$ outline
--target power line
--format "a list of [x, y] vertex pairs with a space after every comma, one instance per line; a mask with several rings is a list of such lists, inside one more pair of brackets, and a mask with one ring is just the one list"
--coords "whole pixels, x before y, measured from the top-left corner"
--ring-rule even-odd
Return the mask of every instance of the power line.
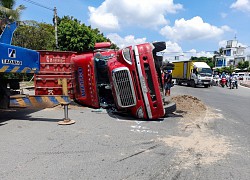
[[22, 0], [25, 1], [31, 4], [44, 8], [49, 10], [54, 11], [54, 9], [48, 7], [38, 3], [31, 0]]
[[189, 54], [202, 53], [207, 53], [214, 52], [217, 50], [211, 51], [210, 50], [198, 51], [194, 52], [190, 51], [164, 51], [164, 50], [161, 52], [159, 53], [168, 54], [183, 54], [181, 53], [185, 54]]
[[34, 1], [30, 0], [22, 0], [24, 1], [40, 7], [50, 10], [54, 12], [54, 19], [55, 33], [56, 47], [57, 49], [58, 47], [58, 43], [57, 28], [57, 10], [55, 6], [54, 9], [51, 8], [43, 5]]

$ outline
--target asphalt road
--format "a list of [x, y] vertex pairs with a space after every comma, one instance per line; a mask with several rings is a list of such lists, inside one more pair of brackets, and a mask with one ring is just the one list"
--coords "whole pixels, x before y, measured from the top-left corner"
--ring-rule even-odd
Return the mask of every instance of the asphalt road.
[[[119, 116], [105, 110], [95, 110], [87, 108], [71, 106], [69, 112], [69, 117], [77, 122], [72, 125], [66, 126], [56, 125], [64, 116], [62, 108], [46, 109], [38, 111], [25, 109], [16, 111], [0, 111], [0, 176], [0, 180], [53, 179], [63, 180], [74, 179], [106, 179], [110, 180], [127, 179], [145, 180], [152, 179], [176, 179], [237, 179], [246, 180], [250, 178], [250, 117], [249, 109], [250, 89], [242, 88], [235, 90], [217, 87], [205, 88], [193, 88], [182, 86], [173, 86], [172, 91], [172, 96], [180, 94], [190, 94], [200, 99], [210, 107], [216, 113], [222, 114], [210, 123], [207, 129], [201, 129], [198, 134], [203, 136], [203, 143], [197, 141], [197, 147], [205, 142], [210, 142], [215, 137], [219, 141], [212, 143], [212, 147], [206, 146], [216, 151], [202, 149], [198, 153], [196, 148], [185, 148], [185, 138], [192, 137], [192, 132], [185, 132], [180, 129], [180, 122], [183, 121], [182, 116], [172, 115], [158, 121], [139, 121], [129, 117]], [[210, 156], [213, 152], [218, 156]], [[205, 160], [203, 157], [210, 157]]]

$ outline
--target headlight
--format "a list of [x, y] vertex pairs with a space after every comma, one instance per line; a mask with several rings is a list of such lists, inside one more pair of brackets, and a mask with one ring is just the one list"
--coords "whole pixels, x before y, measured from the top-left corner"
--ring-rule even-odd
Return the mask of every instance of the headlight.
[[137, 109], [137, 113], [136, 113], [138, 118], [142, 118], [141, 119], [144, 117], [144, 113], [142, 107], [141, 107]]
[[131, 54], [130, 53], [130, 49], [129, 48], [125, 48], [122, 50], [122, 54], [124, 59], [127, 63], [131, 65], [132, 63]]

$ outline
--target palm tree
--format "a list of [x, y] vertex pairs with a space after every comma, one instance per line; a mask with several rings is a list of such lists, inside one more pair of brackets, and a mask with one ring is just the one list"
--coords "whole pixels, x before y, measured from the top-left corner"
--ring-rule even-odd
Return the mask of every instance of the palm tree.
[[18, 21], [20, 18], [21, 13], [26, 7], [24, 5], [20, 5], [15, 9], [13, 9], [13, 8], [15, 4], [15, 0], [1, 0], [0, 3], [0, 32], [2, 32], [2, 30], [5, 26], [6, 24], [14, 21]]

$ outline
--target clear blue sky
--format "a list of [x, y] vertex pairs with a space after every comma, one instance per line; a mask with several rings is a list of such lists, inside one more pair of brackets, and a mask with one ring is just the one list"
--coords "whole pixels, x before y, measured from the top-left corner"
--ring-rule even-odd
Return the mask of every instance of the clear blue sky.
[[[34, 2], [38, 3], [50, 9], [57, 8], [59, 17], [66, 15], [73, 16], [85, 24], [97, 28], [121, 48], [125, 46], [146, 42], [159, 41], [163, 41], [167, 42], [167, 47], [166, 51], [170, 54], [174, 52], [185, 55], [191, 53], [195, 56], [205, 55], [210, 56], [213, 51], [217, 50], [225, 45], [226, 40], [233, 40], [236, 34], [237, 39], [241, 46], [250, 46], [250, 0], [158, 0], [72, 0], [68, 1], [64, 0], [16, 0], [16, 6], [22, 4], [28, 7], [22, 12], [21, 20], [34, 20], [41, 22], [52, 23], [53, 11], [34, 4]], [[248, 47], [246, 50], [250, 52]]]

